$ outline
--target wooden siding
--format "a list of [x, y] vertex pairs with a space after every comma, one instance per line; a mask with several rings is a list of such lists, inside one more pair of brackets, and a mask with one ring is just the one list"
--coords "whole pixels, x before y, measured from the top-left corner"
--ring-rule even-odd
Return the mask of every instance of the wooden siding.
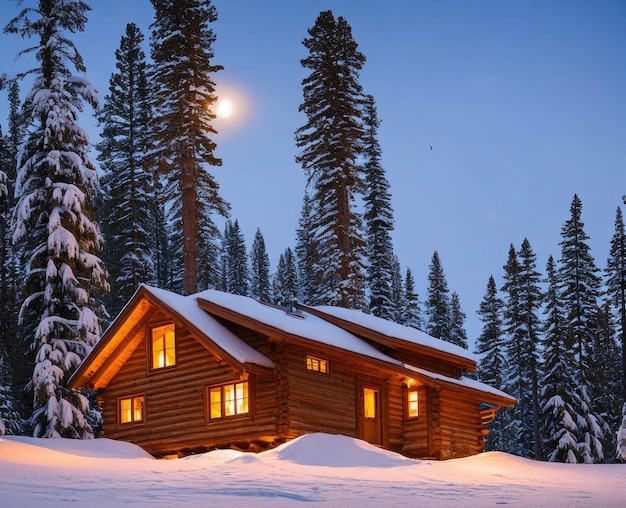
[[439, 459], [459, 458], [477, 454], [482, 451], [484, 447], [483, 428], [480, 409], [480, 401], [469, 398], [464, 394], [450, 390], [439, 390], [438, 395], [438, 405], [437, 450], [435, 455]]
[[[184, 329], [176, 328], [177, 363], [175, 367], [149, 372], [147, 365], [147, 346], [144, 338], [108, 386], [100, 394], [104, 414], [103, 437], [134, 442], [156, 456], [176, 453], [183, 454], [226, 446], [240, 446], [246, 449], [253, 441], [262, 447], [276, 438], [276, 404], [275, 385], [270, 376], [250, 376], [250, 387], [253, 394], [250, 404], [251, 415], [207, 423], [206, 410], [206, 387], [238, 380], [243, 374], [228, 365], [221, 363]], [[145, 423], [118, 425], [117, 398], [139, 393], [145, 393]], [[148, 325], [162, 323], [165, 316], [156, 314]], [[145, 334], [145, 327], [138, 333]]]

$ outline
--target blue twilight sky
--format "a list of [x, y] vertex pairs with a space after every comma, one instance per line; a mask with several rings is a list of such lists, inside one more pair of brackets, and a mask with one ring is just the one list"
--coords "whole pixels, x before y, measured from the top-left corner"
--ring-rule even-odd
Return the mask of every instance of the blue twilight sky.
[[[422, 302], [426, 297], [428, 266], [434, 251], [438, 250], [450, 289], [459, 293], [471, 341], [481, 332], [476, 313], [491, 274], [500, 285], [510, 243], [518, 247], [527, 236], [536, 253], [542, 274], [549, 254], [560, 259], [560, 228], [568, 218], [573, 194], [578, 193], [583, 203], [583, 218], [597, 264], [604, 268], [616, 211], [626, 190], [626, 2], [619, 0], [472, 0], [359, 0], [213, 0], [220, 16], [214, 27], [217, 37], [214, 62], [226, 68], [214, 76], [222, 96], [231, 98], [237, 109], [234, 118], [216, 120], [218, 153], [224, 166], [210, 169], [220, 182], [222, 195], [232, 204], [232, 217], [238, 219], [250, 247], [257, 226], [265, 237], [273, 268], [285, 246], [293, 247], [305, 180], [295, 158], [294, 131], [306, 121], [297, 109], [302, 100], [301, 81], [306, 74], [299, 62], [307, 53], [301, 43], [320, 11], [329, 9], [346, 18], [367, 61], [361, 74], [361, 84], [375, 99], [382, 124], [379, 135], [395, 213], [394, 245], [404, 270], [411, 267]], [[86, 64], [88, 77], [105, 96], [115, 61], [114, 55], [128, 22], [135, 22], [145, 34], [147, 55], [152, 8], [149, 0], [86, 0], [92, 6], [86, 32], [72, 37]], [[16, 36], [1, 34], [0, 71], [12, 75], [33, 65], [32, 56], [13, 57], [30, 43]], [[7, 1], [0, 11], [2, 27], [18, 12], [17, 2]], [[95, 143], [99, 130], [88, 113], [82, 121]], [[0, 123], [6, 126], [6, 94], [1, 92]]]

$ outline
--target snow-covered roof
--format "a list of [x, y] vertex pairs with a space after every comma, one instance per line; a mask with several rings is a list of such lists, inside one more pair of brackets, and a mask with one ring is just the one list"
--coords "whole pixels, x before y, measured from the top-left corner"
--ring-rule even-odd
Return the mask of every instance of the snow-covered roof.
[[[388, 356], [353, 334], [312, 314], [302, 311], [301, 317], [297, 317], [279, 308], [263, 304], [252, 298], [211, 290], [207, 290], [192, 296], [210, 302], [224, 308], [229, 309], [256, 321], [294, 335], [379, 360], [415, 373], [434, 381], [438, 381], [489, 394], [514, 402], [514, 398], [503, 392], [481, 382], [464, 377], [459, 379], [435, 373], [407, 364]], [[447, 351], [457, 355], [472, 359], [468, 352], [462, 348], [428, 336], [422, 332], [415, 330], [416, 334], [407, 334], [406, 336], [415, 338], [421, 336], [426, 345], [433, 347], [443, 345]], [[344, 314], [354, 319], [361, 318], [364, 326], [372, 323], [382, 332], [384, 320], [378, 318], [374, 320], [362, 319], [362, 316], [371, 317], [357, 311]], [[394, 331], [407, 328], [397, 324], [397, 327], [391, 326], [387, 329]], [[336, 307], [320, 307], [320, 310], [337, 309]]]
[[294, 316], [279, 308], [263, 304], [252, 298], [236, 295], [214, 290], [207, 290], [193, 295], [197, 298], [211, 302], [225, 308], [231, 309], [247, 317], [264, 324], [281, 330], [287, 333], [328, 345], [401, 366], [403, 363], [384, 354], [377, 349], [350, 333], [322, 319], [307, 313], [302, 313], [302, 317]]
[[206, 312], [199, 308], [196, 295], [183, 296], [169, 291], [143, 284], [144, 289], [182, 317], [208, 337], [223, 350], [241, 363], [247, 363], [269, 368], [273, 368], [274, 364], [271, 360], [247, 344], [221, 324], [214, 318]]
[[467, 350], [459, 346], [431, 336], [415, 328], [396, 323], [379, 317], [356, 310], [332, 306], [315, 306], [314, 308], [333, 316], [367, 328], [392, 338], [399, 339], [416, 344], [458, 356], [472, 361], [476, 361], [475, 356]]

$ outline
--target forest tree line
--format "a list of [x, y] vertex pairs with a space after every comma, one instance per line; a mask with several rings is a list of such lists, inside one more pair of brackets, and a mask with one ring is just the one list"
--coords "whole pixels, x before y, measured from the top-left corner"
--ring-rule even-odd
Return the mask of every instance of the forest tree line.
[[[0, 433], [26, 433], [41, 437], [92, 437], [101, 417], [90, 394], [68, 391], [64, 382], [142, 282], [189, 295], [210, 287], [286, 306], [289, 300], [354, 308], [423, 330], [433, 336], [469, 348], [459, 294], [449, 290], [438, 251], [431, 256], [426, 297], [420, 301], [411, 269], [403, 269], [392, 247], [393, 210], [378, 137], [379, 121], [374, 97], [359, 84], [360, 72], [366, 62], [345, 19], [323, 10], [302, 42], [309, 54], [300, 63], [310, 74], [302, 80], [304, 124], [295, 131], [297, 160], [308, 177], [294, 247], [286, 246], [273, 273], [260, 228], [249, 247], [209, 168], [223, 164], [215, 154], [215, 74], [223, 68], [214, 62], [216, 8], [207, 0], [153, 1], [154, 17], [149, 41], [150, 59], [143, 53], [144, 35], [135, 24], [129, 23], [116, 51], [116, 67], [97, 115], [102, 136], [96, 147], [101, 178], [89, 156], [89, 138], [77, 122], [84, 103], [97, 107], [96, 92], [84, 76], [86, 69], [69, 35], [85, 30], [89, 8], [84, 2], [39, 1], [36, 8], [24, 10], [4, 28], [5, 36], [18, 35], [32, 42], [38, 65], [26, 74], [34, 78], [31, 90], [21, 99], [18, 79], [2, 78], [10, 109], [6, 132], [0, 132], [1, 207], [0, 258]], [[518, 398], [518, 406], [500, 412], [487, 439], [487, 448], [553, 461], [598, 462], [612, 459], [625, 389], [626, 245], [619, 207], [609, 261], [601, 273], [590, 254], [582, 218], [582, 202], [575, 195], [569, 221], [563, 226], [560, 259], [550, 259], [542, 276], [528, 240], [510, 249], [499, 289], [491, 276], [479, 313], [485, 327], [476, 341], [479, 379]]]

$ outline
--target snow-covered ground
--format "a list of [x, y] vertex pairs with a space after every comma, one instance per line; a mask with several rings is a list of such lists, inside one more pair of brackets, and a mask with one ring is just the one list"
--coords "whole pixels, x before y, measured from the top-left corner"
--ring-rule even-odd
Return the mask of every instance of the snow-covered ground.
[[276, 507], [295, 506], [338, 507], [444, 506], [483, 507], [499, 505], [520, 506], [575, 506], [614, 507], [626, 505], [626, 464], [595, 465], [551, 464], [529, 460], [498, 452], [491, 452], [468, 458], [440, 462], [412, 460], [352, 438], [323, 434], [309, 434], [270, 451], [257, 454], [221, 450], [176, 460], [156, 460], [135, 445], [106, 439], [82, 441], [4, 436], [0, 437], [0, 506], [45, 506], [50, 508], [71, 506], [181, 506]]

